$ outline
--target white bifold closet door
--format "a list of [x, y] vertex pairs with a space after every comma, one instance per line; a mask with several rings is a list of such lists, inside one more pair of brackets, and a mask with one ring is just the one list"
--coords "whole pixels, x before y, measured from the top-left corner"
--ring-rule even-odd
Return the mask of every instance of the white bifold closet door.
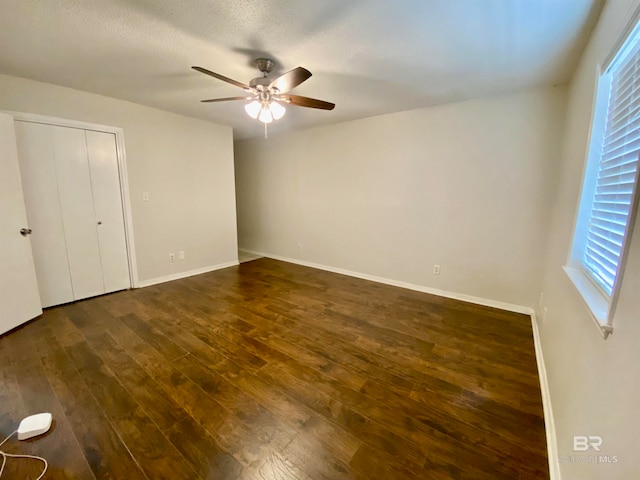
[[32, 232], [32, 246], [42, 305], [46, 307], [128, 288], [130, 284], [115, 134], [28, 122], [16, 121], [16, 134], [27, 215]]

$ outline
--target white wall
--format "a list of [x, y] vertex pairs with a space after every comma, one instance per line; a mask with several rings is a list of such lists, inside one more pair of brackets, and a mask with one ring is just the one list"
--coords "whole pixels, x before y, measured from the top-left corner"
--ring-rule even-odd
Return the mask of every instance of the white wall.
[[[441, 290], [530, 307], [537, 304], [542, 272], [540, 261], [546, 237], [545, 229], [552, 191], [549, 179], [554, 177], [560, 149], [566, 91], [560, 87], [414, 110], [274, 136], [266, 140], [262, 138], [236, 142], [236, 177], [239, 247]], [[433, 264], [441, 265], [441, 275], [432, 274]]]
[[640, 222], [636, 222], [618, 309], [614, 322], [614, 334], [604, 341], [576, 291], [561, 268], [568, 256], [585, 164], [596, 76], [596, 65], [608, 55], [639, 2], [635, 0], [617, 0], [608, 2], [570, 86], [568, 98], [565, 137], [558, 188], [551, 224], [543, 285], [544, 295], [542, 305], [548, 309], [545, 318], [537, 316], [548, 377], [560, 455], [573, 455], [573, 435], [599, 435], [603, 437], [602, 454], [617, 455], [619, 463], [594, 465], [564, 462], [560, 464], [563, 480], [627, 480], [640, 478], [640, 333]]
[[[232, 132], [231, 128], [103, 96], [0, 74], [0, 110], [27, 112], [123, 128], [124, 132], [139, 280], [145, 281], [220, 264], [237, 261], [237, 246]], [[181, 250], [186, 252], [186, 260], [169, 263], [168, 254]], [[149, 192], [151, 201], [143, 204], [142, 191]]]

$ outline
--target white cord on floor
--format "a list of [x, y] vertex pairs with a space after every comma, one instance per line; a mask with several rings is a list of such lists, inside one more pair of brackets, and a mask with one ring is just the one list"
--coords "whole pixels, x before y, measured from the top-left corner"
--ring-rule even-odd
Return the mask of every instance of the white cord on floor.
[[[48, 464], [46, 459], [37, 456], [27, 455], [8, 454], [1, 450], [0, 449], [0, 454], [3, 457], [2, 464], [0, 467], [0, 477], [1, 479], [5, 466], [8, 457], [13, 458], [22, 458], [33, 459], [41, 461], [44, 463], [44, 468], [42, 472], [35, 480], [41, 480], [44, 476], [48, 468]], [[0, 447], [16, 433], [17, 433], [17, 429], [8, 436], [0, 443]]]

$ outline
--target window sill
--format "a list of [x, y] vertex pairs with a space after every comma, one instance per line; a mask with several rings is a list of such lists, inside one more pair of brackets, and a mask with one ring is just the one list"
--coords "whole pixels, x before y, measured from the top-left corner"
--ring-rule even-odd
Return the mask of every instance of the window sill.
[[582, 270], [574, 267], [564, 266], [563, 269], [577, 290], [584, 302], [593, 320], [605, 339], [612, 333], [613, 329], [609, 324], [609, 299], [605, 297], [586, 275]]

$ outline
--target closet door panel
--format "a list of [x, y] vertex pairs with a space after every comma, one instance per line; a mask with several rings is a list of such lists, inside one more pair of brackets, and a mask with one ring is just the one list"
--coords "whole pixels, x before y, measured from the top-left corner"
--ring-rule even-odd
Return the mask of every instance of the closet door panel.
[[63, 127], [52, 127], [53, 148], [58, 184], [59, 194], [73, 289], [75, 300], [105, 293], [101, 270], [100, 253], [98, 245], [96, 217], [94, 211], [93, 198], [85, 135], [85, 130]]
[[86, 131], [86, 136], [95, 212], [96, 218], [99, 224], [97, 228], [105, 293], [129, 288], [130, 284], [126, 240], [124, 226], [124, 216], [119, 176], [115, 135], [111, 133], [92, 131]]
[[52, 134], [52, 127], [48, 125], [16, 121], [15, 126], [20, 168], [22, 180], [25, 204], [29, 225], [33, 231], [31, 242], [42, 306], [47, 307], [73, 301], [74, 297], [69, 268], [64, 229], [60, 205], [56, 169], [53, 153]]

